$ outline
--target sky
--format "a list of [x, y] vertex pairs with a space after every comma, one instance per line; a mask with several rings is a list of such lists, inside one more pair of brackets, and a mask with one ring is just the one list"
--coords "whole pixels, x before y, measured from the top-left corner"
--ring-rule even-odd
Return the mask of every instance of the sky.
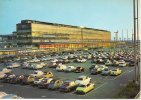
[[36, 20], [55, 23], [65, 24], [69, 25], [82, 26], [99, 29], [103, 29], [106, 30], [111, 31], [112, 37], [113, 40], [115, 33], [113, 32], [119, 31], [119, 37], [122, 38], [122, 31], [123, 29], [124, 38], [127, 38], [127, 29], [128, 31], [128, 35], [131, 40], [132, 33], [133, 21], [133, 15], [132, 0], [0, 0], [0, 34], [9, 34], [16, 30], [16, 24], [21, 22], [19, 21], [27, 19], [34, 20]]

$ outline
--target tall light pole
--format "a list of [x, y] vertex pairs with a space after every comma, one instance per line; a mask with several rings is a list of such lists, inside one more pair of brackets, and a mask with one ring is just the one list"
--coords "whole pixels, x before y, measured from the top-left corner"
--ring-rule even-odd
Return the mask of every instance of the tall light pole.
[[84, 46], [84, 45], [83, 32], [83, 30], [84, 26], [80, 26], [81, 34], [81, 38], [82, 50]]
[[136, 45], [136, 37], [138, 30], [137, 32], [138, 26], [138, 0], [133, 0], [133, 16], [134, 20], [133, 18], [134, 23], [133, 21], [134, 25], [134, 60], [135, 74], [135, 82], [139, 81], [138, 80], [138, 76], [137, 73], [138, 75], [137, 71], [138, 73], [137, 63], [136, 59], [137, 60], [136, 58], [137, 56], [136, 52], [137, 54]]
[[122, 30], [122, 42], [123, 40], [123, 28]]
[[127, 30], [127, 42], [128, 40], [128, 28]]

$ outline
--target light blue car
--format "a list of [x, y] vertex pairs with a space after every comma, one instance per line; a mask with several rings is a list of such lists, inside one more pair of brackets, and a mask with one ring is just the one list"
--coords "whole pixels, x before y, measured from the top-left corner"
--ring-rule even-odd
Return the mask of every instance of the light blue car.
[[109, 75], [110, 74], [110, 70], [107, 68], [105, 68], [101, 73], [101, 75]]

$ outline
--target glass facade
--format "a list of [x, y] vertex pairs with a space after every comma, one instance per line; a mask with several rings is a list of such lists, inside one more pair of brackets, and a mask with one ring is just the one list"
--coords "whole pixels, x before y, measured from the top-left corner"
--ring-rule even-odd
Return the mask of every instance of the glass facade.
[[[94, 42], [99, 41], [110, 41], [111, 39], [111, 35], [110, 31], [104, 30], [95, 29], [89, 28], [83, 28], [76, 26], [67, 25], [61, 24], [52, 23], [36, 21], [32, 20], [22, 20], [21, 23], [17, 24], [17, 37], [18, 45], [31, 45], [41, 47], [41, 48], [45, 47], [49, 48], [48, 47], [52, 48], [53, 46], [51, 45], [55, 44], [58, 46], [60, 46], [67, 45], [63, 47], [67, 47], [69, 43], [70, 48], [71, 47], [79, 47], [79, 44], [83, 44], [87, 45], [94, 44]], [[65, 44], [66, 43], [68, 44]]]

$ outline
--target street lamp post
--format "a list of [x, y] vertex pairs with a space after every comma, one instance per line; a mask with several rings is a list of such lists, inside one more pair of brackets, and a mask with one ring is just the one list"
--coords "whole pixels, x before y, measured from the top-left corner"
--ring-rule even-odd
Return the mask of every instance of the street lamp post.
[[84, 43], [83, 34], [83, 30], [84, 26], [80, 26], [81, 34], [81, 42], [82, 50], [84, 47]]

